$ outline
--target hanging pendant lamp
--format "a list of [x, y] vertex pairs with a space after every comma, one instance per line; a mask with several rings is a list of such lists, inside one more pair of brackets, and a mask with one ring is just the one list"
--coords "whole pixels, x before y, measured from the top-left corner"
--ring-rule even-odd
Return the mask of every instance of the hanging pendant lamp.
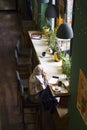
[[52, 4], [48, 4], [48, 7], [46, 9], [45, 16], [49, 18], [56, 18], [57, 16], [57, 11], [55, 5]]
[[48, 3], [50, 1], [48, 0], [38, 0], [39, 3]]
[[71, 26], [67, 23], [64, 23], [60, 25], [57, 31], [57, 35], [56, 36], [61, 39], [72, 39], [73, 37], [73, 31]]

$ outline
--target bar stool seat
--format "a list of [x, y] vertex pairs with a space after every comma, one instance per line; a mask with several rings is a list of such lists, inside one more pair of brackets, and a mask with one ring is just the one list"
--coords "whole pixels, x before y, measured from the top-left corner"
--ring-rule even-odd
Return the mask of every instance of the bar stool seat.
[[16, 66], [16, 70], [17, 70], [21, 73], [28, 73], [30, 75], [32, 72], [32, 64], [31, 57], [24, 57], [18, 56], [17, 50], [15, 48], [15, 52]]
[[19, 39], [16, 44], [16, 49], [19, 56], [30, 57], [32, 56], [32, 48], [23, 47], [25, 46], [23, 45], [22, 44]]
[[15, 48], [15, 58], [17, 62], [18, 65], [31, 65], [32, 64], [31, 57], [24, 57], [18, 56], [17, 50]]
[[29, 58], [24, 58], [21, 57], [17, 58], [17, 65], [22, 66], [24, 66], [28, 65], [28, 66], [32, 64], [31, 61], [31, 59]]

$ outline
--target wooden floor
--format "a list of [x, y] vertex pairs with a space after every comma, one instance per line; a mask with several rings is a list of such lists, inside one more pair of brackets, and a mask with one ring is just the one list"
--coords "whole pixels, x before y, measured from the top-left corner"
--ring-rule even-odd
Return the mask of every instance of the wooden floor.
[[0, 107], [1, 125], [1, 130], [6, 130], [17, 129], [18, 125], [22, 123], [21, 122], [20, 114], [16, 105], [16, 86], [15, 73], [15, 68], [14, 51], [15, 45], [17, 40], [20, 33], [20, 29], [18, 25], [18, 22], [16, 14], [10, 14], [0, 13], [0, 46]]
[[[10, 14], [0, 13], [0, 122], [1, 128], [0, 130], [22, 130], [22, 123], [21, 114], [18, 107], [17, 106], [17, 90], [16, 92], [17, 84], [15, 74], [15, 64], [14, 51], [17, 39], [18, 39], [20, 34], [21, 34], [20, 29], [18, 18], [16, 14]], [[46, 130], [53, 130], [54, 128], [52, 124], [50, 123], [49, 114], [47, 111], [44, 111], [43, 116], [43, 128]], [[28, 127], [27, 130], [33, 130], [32, 127]], [[34, 129], [35, 130], [37, 130], [35, 126]]]
[[[18, 40], [21, 33], [20, 24], [17, 14], [10, 11], [4, 12], [5, 11], [1, 12], [0, 13], [0, 130], [22, 130], [22, 123], [21, 114], [18, 107], [17, 106], [17, 93], [16, 88], [17, 86], [15, 74], [15, 64], [14, 51], [17, 40]], [[53, 128], [51, 124], [49, 123], [48, 112], [44, 112], [43, 117], [43, 128], [46, 130], [53, 130]], [[4, 0], [0, 0], [0, 9], [3, 10], [4, 10], [5, 7], [9, 5], [9, 0], [3, 1]], [[33, 130], [33, 127], [28, 126], [30, 127], [26, 128], [28, 130]], [[13, 6], [12, 8], [10, 6], [11, 11], [12, 10]], [[34, 126], [34, 130], [38, 130], [35, 128]], [[47, 117], [47, 118], [44, 117], [48, 116]], [[5, 1], [5, 5], [4, 3]]]
[[16, 5], [15, 1], [17, 0], [0, 0], [0, 11], [10, 11], [11, 9], [11, 11], [16, 9]]

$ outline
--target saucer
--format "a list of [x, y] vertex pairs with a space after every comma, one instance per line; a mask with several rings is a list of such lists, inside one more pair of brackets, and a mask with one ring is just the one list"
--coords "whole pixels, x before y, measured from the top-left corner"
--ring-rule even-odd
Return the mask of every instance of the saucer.
[[61, 91], [61, 87], [56, 86], [52, 86], [52, 90], [56, 92], [60, 92]]

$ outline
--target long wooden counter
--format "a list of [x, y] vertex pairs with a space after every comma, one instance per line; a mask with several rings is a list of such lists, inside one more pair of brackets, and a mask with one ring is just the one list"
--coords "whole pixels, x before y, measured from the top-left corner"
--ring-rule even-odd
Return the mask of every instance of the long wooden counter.
[[[62, 63], [61, 59], [60, 62], [55, 62], [54, 57], [53, 55], [49, 54], [48, 54], [44, 57], [42, 57], [42, 52], [46, 52], [47, 48], [48, 48], [48, 44], [47, 39], [42, 36], [42, 38], [38, 40], [34, 39], [31, 38], [32, 33], [38, 32], [36, 31], [28, 31], [29, 36], [31, 40], [31, 42], [35, 51], [36, 54], [36, 57], [34, 57], [33, 56], [33, 60], [37, 60], [35, 59], [34, 58], [38, 57], [37, 58], [39, 64], [40, 62], [47, 73], [47, 77], [48, 81], [52, 76], [58, 76], [60, 78], [64, 79], [65, 75], [63, 74], [62, 73], [61, 67]], [[65, 82], [67, 86], [67, 81], [66, 80], [62, 80], [65, 81]]]

